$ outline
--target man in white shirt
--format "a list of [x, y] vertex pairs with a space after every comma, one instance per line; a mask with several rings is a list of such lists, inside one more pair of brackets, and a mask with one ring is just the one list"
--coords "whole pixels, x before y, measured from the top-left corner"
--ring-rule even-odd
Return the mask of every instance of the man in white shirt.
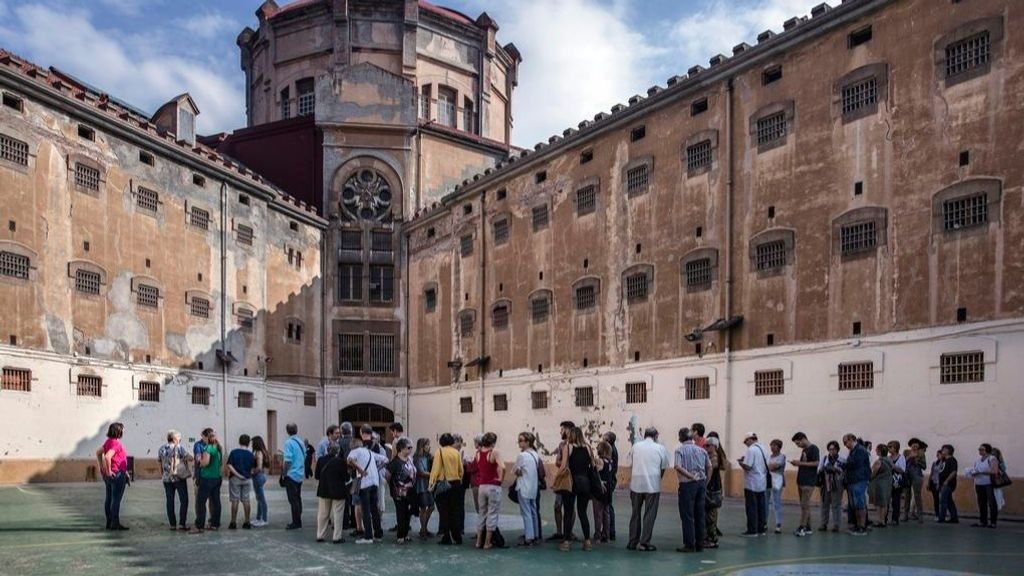
[[753, 537], [766, 534], [767, 526], [767, 506], [766, 491], [768, 487], [767, 458], [767, 452], [758, 442], [757, 433], [751, 432], [745, 436], [744, 443], [747, 448], [746, 453], [737, 460], [744, 471], [744, 491], [747, 527], [742, 536]]
[[359, 501], [363, 522], [363, 534], [356, 544], [369, 544], [383, 539], [380, 510], [378, 503], [378, 495], [382, 478], [379, 468], [387, 464], [387, 456], [370, 450], [370, 446], [363, 444], [362, 438], [353, 438], [352, 445], [353, 449], [348, 456], [348, 462], [355, 473], [353, 482], [359, 482]]
[[644, 440], [635, 444], [632, 449], [632, 470], [630, 488], [632, 511], [630, 522], [630, 536], [627, 550], [653, 551], [657, 549], [650, 543], [652, 536], [660, 498], [661, 480], [664, 473], [670, 466], [670, 456], [665, 447], [657, 443], [658, 431], [653, 426], [645, 429]]

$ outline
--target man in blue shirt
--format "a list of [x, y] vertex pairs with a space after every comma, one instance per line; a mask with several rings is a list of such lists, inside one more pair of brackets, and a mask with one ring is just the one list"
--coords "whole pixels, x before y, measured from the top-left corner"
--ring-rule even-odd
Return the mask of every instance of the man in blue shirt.
[[855, 510], [855, 527], [849, 532], [853, 535], [866, 535], [867, 505], [867, 488], [871, 476], [870, 457], [868, 451], [855, 435], [847, 433], [843, 437], [843, 443], [849, 451], [846, 466], [846, 480], [850, 496], [850, 506]]
[[289, 438], [285, 441], [283, 450], [284, 464], [282, 478], [291, 510], [292, 522], [285, 527], [289, 530], [298, 529], [302, 527], [301, 515], [302, 511], [301, 492], [302, 483], [305, 478], [305, 469], [306, 443], [298, 434], [297, 424], [289, 423], [285, 428]]
[[201, 433], [200, 439], [193, 444], [195, 473], [193, 475], [194, 482], [196, 489], [195, 499], [196, 503], [195, 511], [197, 515], [196, 518], [198, 522], [199, 502], [199, 493], [200, 475], [199, 473], [201, 457], [206, 452], [206, 435]]

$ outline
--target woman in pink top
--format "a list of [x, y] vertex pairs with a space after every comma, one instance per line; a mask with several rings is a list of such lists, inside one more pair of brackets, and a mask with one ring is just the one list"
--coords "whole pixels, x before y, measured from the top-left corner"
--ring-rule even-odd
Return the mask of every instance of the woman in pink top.
[[105, 508], [106, 530], [129, 530], [121, 524], [119, 515], [121, 501], [128, 481], [127, 466], [127, 454], [120, 440], [123, 435], [124, 424], [118, 422], [110, 425], [107, 432], [107, 439], [102, 446], [96, 453], [97, 458], [106, 488]]

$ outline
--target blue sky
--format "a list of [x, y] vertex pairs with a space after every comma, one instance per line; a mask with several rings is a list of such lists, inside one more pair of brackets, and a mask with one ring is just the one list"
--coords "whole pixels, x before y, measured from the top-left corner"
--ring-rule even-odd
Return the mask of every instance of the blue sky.
[[[732, 46], [744, 40], [752, 44], [757, 33], [768, 28], [781, 31], [783, 20], [806, 13], [821, 0], [447, 0], [434, 3], [451, 7], [474, 17], [485, 10], [500, 24], [499, 42], [514, 42], [523, 54], [520, 83], [514, 97], [514, 143], [527, 147], [649, 88], [695, 64], [707, 65], [708, 57], [720, 52], [729, 55]], [[0, 0], [0, 46], [44, 66], [55, 66], [150, 113], [177, 93], [190, 92], [200, 108], [199, 129], [202, 133], [229, 131], [244, 125], [243, 80], [235, 38], [245, 25], [256, 27], [255, 11], [263, 0]]]

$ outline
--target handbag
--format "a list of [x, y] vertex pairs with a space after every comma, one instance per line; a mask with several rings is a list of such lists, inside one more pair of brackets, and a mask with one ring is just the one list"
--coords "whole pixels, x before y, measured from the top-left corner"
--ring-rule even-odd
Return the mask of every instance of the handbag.
[[438, 455], [441, 466], [441, 477], [434, 485], [433, 490], [433, 494], [435, 498], [451, 490], [452, 488], [451, 483], [445, 478], [446, 474], [444, 464], [443, 455], [439, 450]]
[[564, 468], [559, 470], [556, 475], [552, 484], [552, 488], [556, 493], [567, 492], [572, 492], [573, 488], [573, 478], [567, 466]]
[[773, 484], [771, 472], [768, 467], [768, 464], [766, 455], [762, 448], [758, 445], [758, 449], [762, 456], [763, 460], [765, 464], [766, 480], [766, 489], [770, 492], [773, 488]]
[[508, 498], [514, 503], [519, 503], [518, 485], [518, 478], [508, 487]]
[[723, 494], [722, 490], [707, 490], [706, 493], [706, 507], [713, 509], [720, 508], [723, 503]]
[[189, 478], [192, 474], [191, 469], [186, 458], [183, 458], [179, 456], [178, 452], [184, 450], [179, 446], [174, 452], [172, 456], [172, 472], [173, 476], [180, 480]]

